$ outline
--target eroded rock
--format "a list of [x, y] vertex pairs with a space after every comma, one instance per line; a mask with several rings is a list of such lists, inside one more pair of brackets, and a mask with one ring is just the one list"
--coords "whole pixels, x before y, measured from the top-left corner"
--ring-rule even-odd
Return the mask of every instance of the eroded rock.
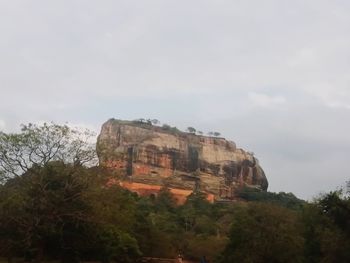
[[223, 138], [200, 136], [194, 134], [171, 130], [139, 122], [125, 121], [111, 119], [103, 124], [97, 143], [97, 152], [99, 157], [100, 165], [114, 170], [118, 176], [118, 182], [123, 186], [140, 194], [155, 194], [163, 187], [167, 187], [181, 203], [194, 191], [201, 191], [206, 193], [209, 200], [228, 200], [235, 199], [235, 194], [238, 189], [244, 186], [253, 187], [263, 190], [267, 190], [268, 184], [266, 177], [256, 158], [250, 153], [236, 147], [235, 143], [228, 141]]

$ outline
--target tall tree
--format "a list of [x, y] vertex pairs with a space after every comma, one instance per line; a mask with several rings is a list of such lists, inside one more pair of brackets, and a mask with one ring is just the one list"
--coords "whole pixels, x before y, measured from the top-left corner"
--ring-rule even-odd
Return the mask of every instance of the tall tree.
[[94, 170], [88, 169], [82, 166], [67, 165], [59, 161], [49, 163], [41, 167], [37, 166], [29, 169], [24, 175], [8, 180], [0, 192], [0, 244], [5, 244], [7, 248], [5, 252], [0, 250], [0, 255], [15, 256], [23, 256], [28, 260], [35, 259], [36, 262], [46, 262], [50, 259], [60, 259], [64, 262], [77, 262], [81, 259], [88, 259], [108, 261], [112, 259], [123, 262], [135, 262], [135, 258], [139, 257], [140, 253], [136, 239], [132, 237], [132, 226], [134, 222], [135, 206], [135, 200], [131, 193], [117, 187], [111, 188], [101, 187], [98, 173]]
[[0, 175], [2, 180], [6, 180], [20, 175], [26, 172], [30, 168], [34, 166], [43, 166], [52, 161], [62, 161], [65, 163], [73, 163], [77, 165], [92, 164], [98, 163], [97, 161], [94, 143], [89, 143], [94, 134], [87, 130], [72, 129], [66, 125], [60, 125], [52, 123], [48, 124], [38, 125], [29, 123], [28, 125], [22, 125], [20, 133], [8, 133], [0, 132]]
[[303, 248], [304, 240], [301, 234], [301, 227], [299, 227], [297, 215], [296, 213], [285, 208], [269, 204], [249, 204], [248, 207], [237, 210], [232, 225], [230, 236], [230, 241], [225, 250], [222, 257], [221, 262], [286, 262], [302, 262], [303, 258]]
[[314, 203], [307, 205], [303, 211], [303, 219], [305, 243], [305, 255], [308, 262], [350, 262], [350, 198], [342, 193], [341, 191], [335, 191], [326, 194], [317, 199]]

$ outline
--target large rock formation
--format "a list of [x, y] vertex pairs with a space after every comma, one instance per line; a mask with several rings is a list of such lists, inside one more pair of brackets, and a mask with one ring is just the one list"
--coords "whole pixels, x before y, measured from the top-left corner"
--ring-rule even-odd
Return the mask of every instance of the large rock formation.
[[266, 177], [256, 158], [250, 153], [236, 147], [235, 143], [228, 141], [223, 138], [200, 136], [194, 134], [182, 132], [176, 129], [168, 127], [163, 128], [140, 122], [124, 121], [111, 119], [103, 124], [97, 143], [97, 152], [99, 157], [100, 165], [115, 170], [118, 176], [114, 181], [125, 187], [142, 195], [155, 194], [163, 187], [167, 187], [181, 203], [185, 201], [186, 197], [194, 191], [201, 191], [206, 193], [209, 200], [230, 200], [235, 199], [235, 194], [239, 188], [245, 186], [258, 188], [262, 190], [267, 190], [268, 184]]

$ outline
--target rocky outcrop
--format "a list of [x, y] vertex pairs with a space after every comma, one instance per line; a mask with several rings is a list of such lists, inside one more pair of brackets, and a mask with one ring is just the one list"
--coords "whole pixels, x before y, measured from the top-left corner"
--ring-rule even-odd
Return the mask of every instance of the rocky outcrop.
[[168, 127], [163, 128], [144, 123], [111, 119], [103, 124], [97, 143], [97, 152], [99, 157], [100, 165], [114, 170], [118, 176], [117, 183], [140, 194], [157, 194], [162, 187], [168, 187], [181, 204], [192, 191], [201, 191], [206, 193], [210, 201], [217, 200], [230, 200], [235, 198], [235, 194], [240, 187], [247, 186], [267, 190], [268, 184], [266, 177], [256, 158], [250, 153], [236, 147], [235, 143], [228, 141], [223, 138], [200, 136], [194, 134], [182, 132]]

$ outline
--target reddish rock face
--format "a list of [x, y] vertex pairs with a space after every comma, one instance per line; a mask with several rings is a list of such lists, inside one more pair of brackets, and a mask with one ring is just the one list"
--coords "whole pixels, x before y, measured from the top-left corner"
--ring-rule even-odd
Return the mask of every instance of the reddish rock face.
[[263, 190], [267, 190], [268, 184], [266, 177], [256, 158], [251, 154], [241, 149], [237, 149], [235, 144], [222, 138], [206, 137], [178, 131], [169, 130], [143, 123], [116, 120], [112, 119], [104, 124], [98, 138], [97, 149], [100, 165], [115, 170], [120, 177], [119, 181], [124, 187], [143, 195], [155, 194], [163, 187], [168, 187], [181, 204], [191, 192], [195, 190], [206, 192], [209, 201], [224, 199], [234, 199], [236, 190], [244, 186], [253, 187]]

